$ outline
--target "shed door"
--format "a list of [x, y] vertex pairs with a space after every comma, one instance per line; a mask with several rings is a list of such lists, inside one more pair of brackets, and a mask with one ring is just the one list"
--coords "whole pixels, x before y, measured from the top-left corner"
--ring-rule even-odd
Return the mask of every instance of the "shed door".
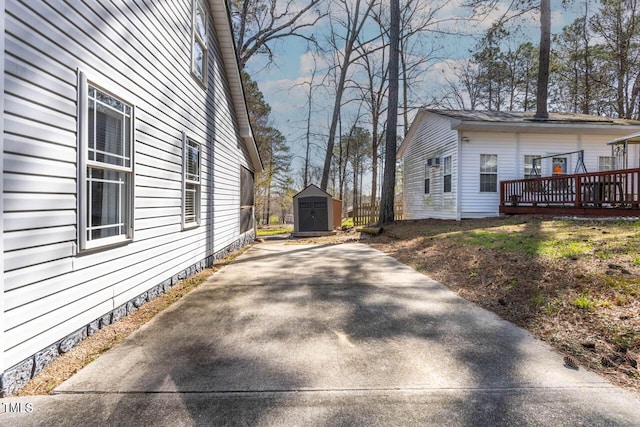
[[308, 231], [328, 231], [328, 210], [327, 199], [324, 197], [302, 197], [298, 199], [298, 211], [300, 219], [299, 226], [299, 231], [303, 232]]

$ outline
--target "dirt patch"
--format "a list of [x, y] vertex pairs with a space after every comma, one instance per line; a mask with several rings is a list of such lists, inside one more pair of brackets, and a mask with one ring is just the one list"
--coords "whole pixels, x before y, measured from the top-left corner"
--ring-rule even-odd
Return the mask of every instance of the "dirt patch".
[[347, 243], [351, 243], [361, 241], [368, 240], [368, 235], [361, 233], [354, 227], [345, 227], [334, 235], [314, 237], [292, 237], [291, 233], [286, 233], [268, 236], [260, 236], [260, 240], [267, 242], [272, 241], [279, 241], [289, 245], [306, 245], [310, 244], [327, 245]]
[[523, 327], [573, 359], [580, 365], [605, 376], [618, 385], [640, 393], [640, 240], [640, 222], [560, 221], [534, 217], [512, 217], [458, 221], [433, 220], [407, 221], [385, 227], [385, 234], [368, 240], [370, 245], [444, 284], [464, 298], [478, 304]]

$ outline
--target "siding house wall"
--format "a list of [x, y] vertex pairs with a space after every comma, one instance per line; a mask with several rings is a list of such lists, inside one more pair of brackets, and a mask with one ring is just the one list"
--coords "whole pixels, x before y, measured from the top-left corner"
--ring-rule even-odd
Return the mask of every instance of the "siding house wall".
[[[447, 119], [427, 112], [418, 127], [411, 136], [412, 140], [406, 151], [402, 156], [403, 166], [403, 192], [404, 214], [405, 219], [438, 218], [456, 218], [458, 181], [457, 180], [458, 161], [457, 156], [457, 132], [451, 129], [451, 122]], [[452, 156], [452, 191], [448, 193], [443, 192], [443, 178], [444, 170], [443, 159], [448, 156]], [[427, 159], [436, 157], [440, 159], [440, 166], [426, 167]], [[424, 194], [424, 180], [428, 176], [430, 180], [430, 194]]]
[[[611, 150], [605, 142], [616, 137], [613, 135], [555, 134], [515, 133], [481, 132], [464, 132], [463, 135], [470, 141], [462, 144], [461, 191], [461, 218], [498, 216], [499, 192], [493, 193], [483, 193], [479, 192], [480, 154], [498, 154], [498, 181], [518, 179], [524, 178], [524, 155], [546, 156], [584, 150], [584, 163], [586, 170], [591, 172], [598, 171], [600, 156], [611, 156]], [[579, 157], [577, 153], [565, 155], [568, 161], [566, 173], [574, 173]], [[541, 176], [551, 175], [551, 159], [542, 159], [541, 164]]]
[[[522, 122], [525, 113], [478, 112], [458, 112], [446, 110], [440, 113], [436, 110], [421, 110], [417, 115], [398, 153], [403, 163], [403, 193], [405, 219], [438, 218], [457, 219], [499, 216], [499, 185], [496, 192], [480, 192], [480, 160], [482, 154], [497, 155], [497, 181], [524, 178], [525, 155], [546, 156], [584, 150], [584, 164], [588, 172], [598, 171], [600, 156], [611, 157], [611, 148], [605, 143], [613, 139], [630, 133], [639, 128], [640, 122], [624, 121], [613, 122], [596, 117], [580, 116], [585, 124], [581, 125], [571, 117], [566, 121], [558, 120], [547, 123]], [[444, 166], [426, 168], [427, 159], [434, 157], [444, 158], [452, 155], [452, 193], [442, 193]], [[574, 173], [579, 156], [575, 153], [563, 157], [567, 157], [567, 173]], [[551, 159], [542, 159], [541, 176], [551, 175]], [[631, 146], [630, 165], [637, 164], [639, 146]], [[425, 179], [428, 175], [430, 179], [430, 193], [425, 195]]]
[[[240, 134], [229, 85], [211, 16], [208, 21], [208, 84], [205, 89], [191, 74], [192, 0], [164, 2], [114, 1], [37, 2], [12, 0], [6, 2], [6, 26], [3, 89], [4, 114], [3, 151], [3, 246], [4, 258], [1, 373], [159, 284], [251, 238], [240, 234], [240, 167], [255, 169]], [[84, 72], [89, 81], [134, 106], [134, 239], [128, 244], [84, 252], [78, 250], [78, 134], [78, 71]], [[198, 227], [182, 229], [183, 132], [202, 146], [201, 222]]]
[[461, 166], [460, 170], [461, 190], [460, 204], [461, 218], [471, 218], [493, 216], [498, 215], [498, 205], [499, 193], [487, 192], [480, 192], [480, 154], [497, 154], [498, 182], [506, 176], [512, 177], [515, 173], [516, 163], [516, 155], [514, 134], [504, 133], [480, 133], [471, 132], [463, 134], [469, 140], [461, 143]]

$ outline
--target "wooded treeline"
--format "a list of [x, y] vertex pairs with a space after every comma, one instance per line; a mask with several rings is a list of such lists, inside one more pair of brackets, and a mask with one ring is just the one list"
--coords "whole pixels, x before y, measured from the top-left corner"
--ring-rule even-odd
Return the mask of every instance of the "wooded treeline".
[[[583, 13], [552, 38], [548, 107], [550, 111], [581, 113], [631, 119], [640, 119], [640, 0], [604, 0], [582, 2]], [[530, 41], [514, 42], [523, 37], [518, 35], [518, 28], [492, 27], [470, 53], [470, 58], [457, 64], [443, 91], [442, 98], [433, 100], [438, 105], [449, 108], [460, 109], [533, 111], [536, 107], [536, 83], [538, 64], [538, 46]]]
[[[261, 220], [266, 223], [274, 213], [282, 220], [291, 210], [291, 196], [308, 184], [314, 183], [344, 201], [343, 207], [379, 200], [388, 119], [390, 39], [390, 0], [232, 0], [232, 11], [238, 57], [242, 68], [258, 58], [265, 66], [276, 65], [278, 48], [285, 49], [283, 40], [299, 39], [307, 43], [308, 78], [296, 86], [305, 93], [306, 102], [298, 107], [306, 112], [306, 121], [295, 124], [304, 136], [292, 142], [272, 125], [270, 107], [249, 75], [244, 73], [252, 125], [266, 170], [256, 178], [256, 199]], [[536, 111], [538, 98], [539, 35], [536, 18], [544, 1], [522, 0], [503, 2], [496, 0], [467, 0], [460, 9], [453, 0], [400, 0], [398, 19], [398, 127], [394, 126], [389, 136], [399, 144], [408, 128], [415, 109], [425, 105], [461, 109]], [[640, 112], [640, 28], [637, 9], [640, 0], [575, 0], [582, 10], [573, 23], [552, 37], [548, 91], [548, 110], [584, 113], [638, 119]], [[477, 37], [474, 48], [456, 56], [463, 59], [443, 61], [453, 56], [444, 42], [452, 34], [471, 35], [474, 22], [483, 22], [493, 16], [493, 25]], [[436, 64], [441, 68], [445, 84], [427, 94], [424, 80]], [[300, 171], [292, 169], [294, 157], [305, 166]], [[288, 144], [299, 144], [294, 151]], [[523, 31], [528, 26], [536, 31]]]
[[[344, 201], [343, 206], [376, 201], [379, 197], [386, 133], [389, 74], [389, 37], [390, 19], [389, 2], [381, 0], [308, 0], [304, 2], [289, 0], [233, 0], [232, 11], [239, 63], [243, 67], [254, 58], [267, 58], [267, 66], [275, 59], [274, 50], [280, 40], [291, 37], [307, 40], [308, 54], [314, 64], [310, 81], [301, 84], [307, 96], [307, 118], [304, 141], [304, 169], [298, 174], [291, 170], [293, 155], [282, 134], [271, 126], [270, 109], [256, 85], [247, 72], [243, 75], [249, 93], [247, 97], [253, 128], [266, 170], [256, 178], [256, 199], [261, 221], [266, 223], [274, 213], [283, 218], [278, 209], [286, 205], [296, 190], [312, 182]], [[433, 41], [444, 27], [458, 18], [452, 17], [441, 18], [438, 13], [453, 0], [402, 0], [400, 7], [399, 103], [401, 123], [408, 125], [412, 111], [423, 103], [423, 94], [415, 89], [421, 84], [426, 70], [437, 60]], [[328, 122], [318, 123], [319, 114], [330, 116]], [[394, 125], [393, 135], [394, 141], [399, 130]]]

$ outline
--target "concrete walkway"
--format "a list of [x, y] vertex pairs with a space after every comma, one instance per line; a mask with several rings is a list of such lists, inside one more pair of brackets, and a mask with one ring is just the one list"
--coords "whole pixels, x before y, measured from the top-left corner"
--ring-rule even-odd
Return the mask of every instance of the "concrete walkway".
[[8, 413], [0, 407], [0, 424], [7, 425], [465, 425], [640, 425], [640, 400], [584, 369], [577, 371], [563, 367], [563, 357], [525, 331], [460, 298], [441, 285], [364, 244], [347, 244], [335, 246], [268, 244], [254, 246], [232, 264], [212, 276], [210, 280], [57, 388], [53, 396], [2, 399], [2, 405], [31, 404], [32, 412]]

